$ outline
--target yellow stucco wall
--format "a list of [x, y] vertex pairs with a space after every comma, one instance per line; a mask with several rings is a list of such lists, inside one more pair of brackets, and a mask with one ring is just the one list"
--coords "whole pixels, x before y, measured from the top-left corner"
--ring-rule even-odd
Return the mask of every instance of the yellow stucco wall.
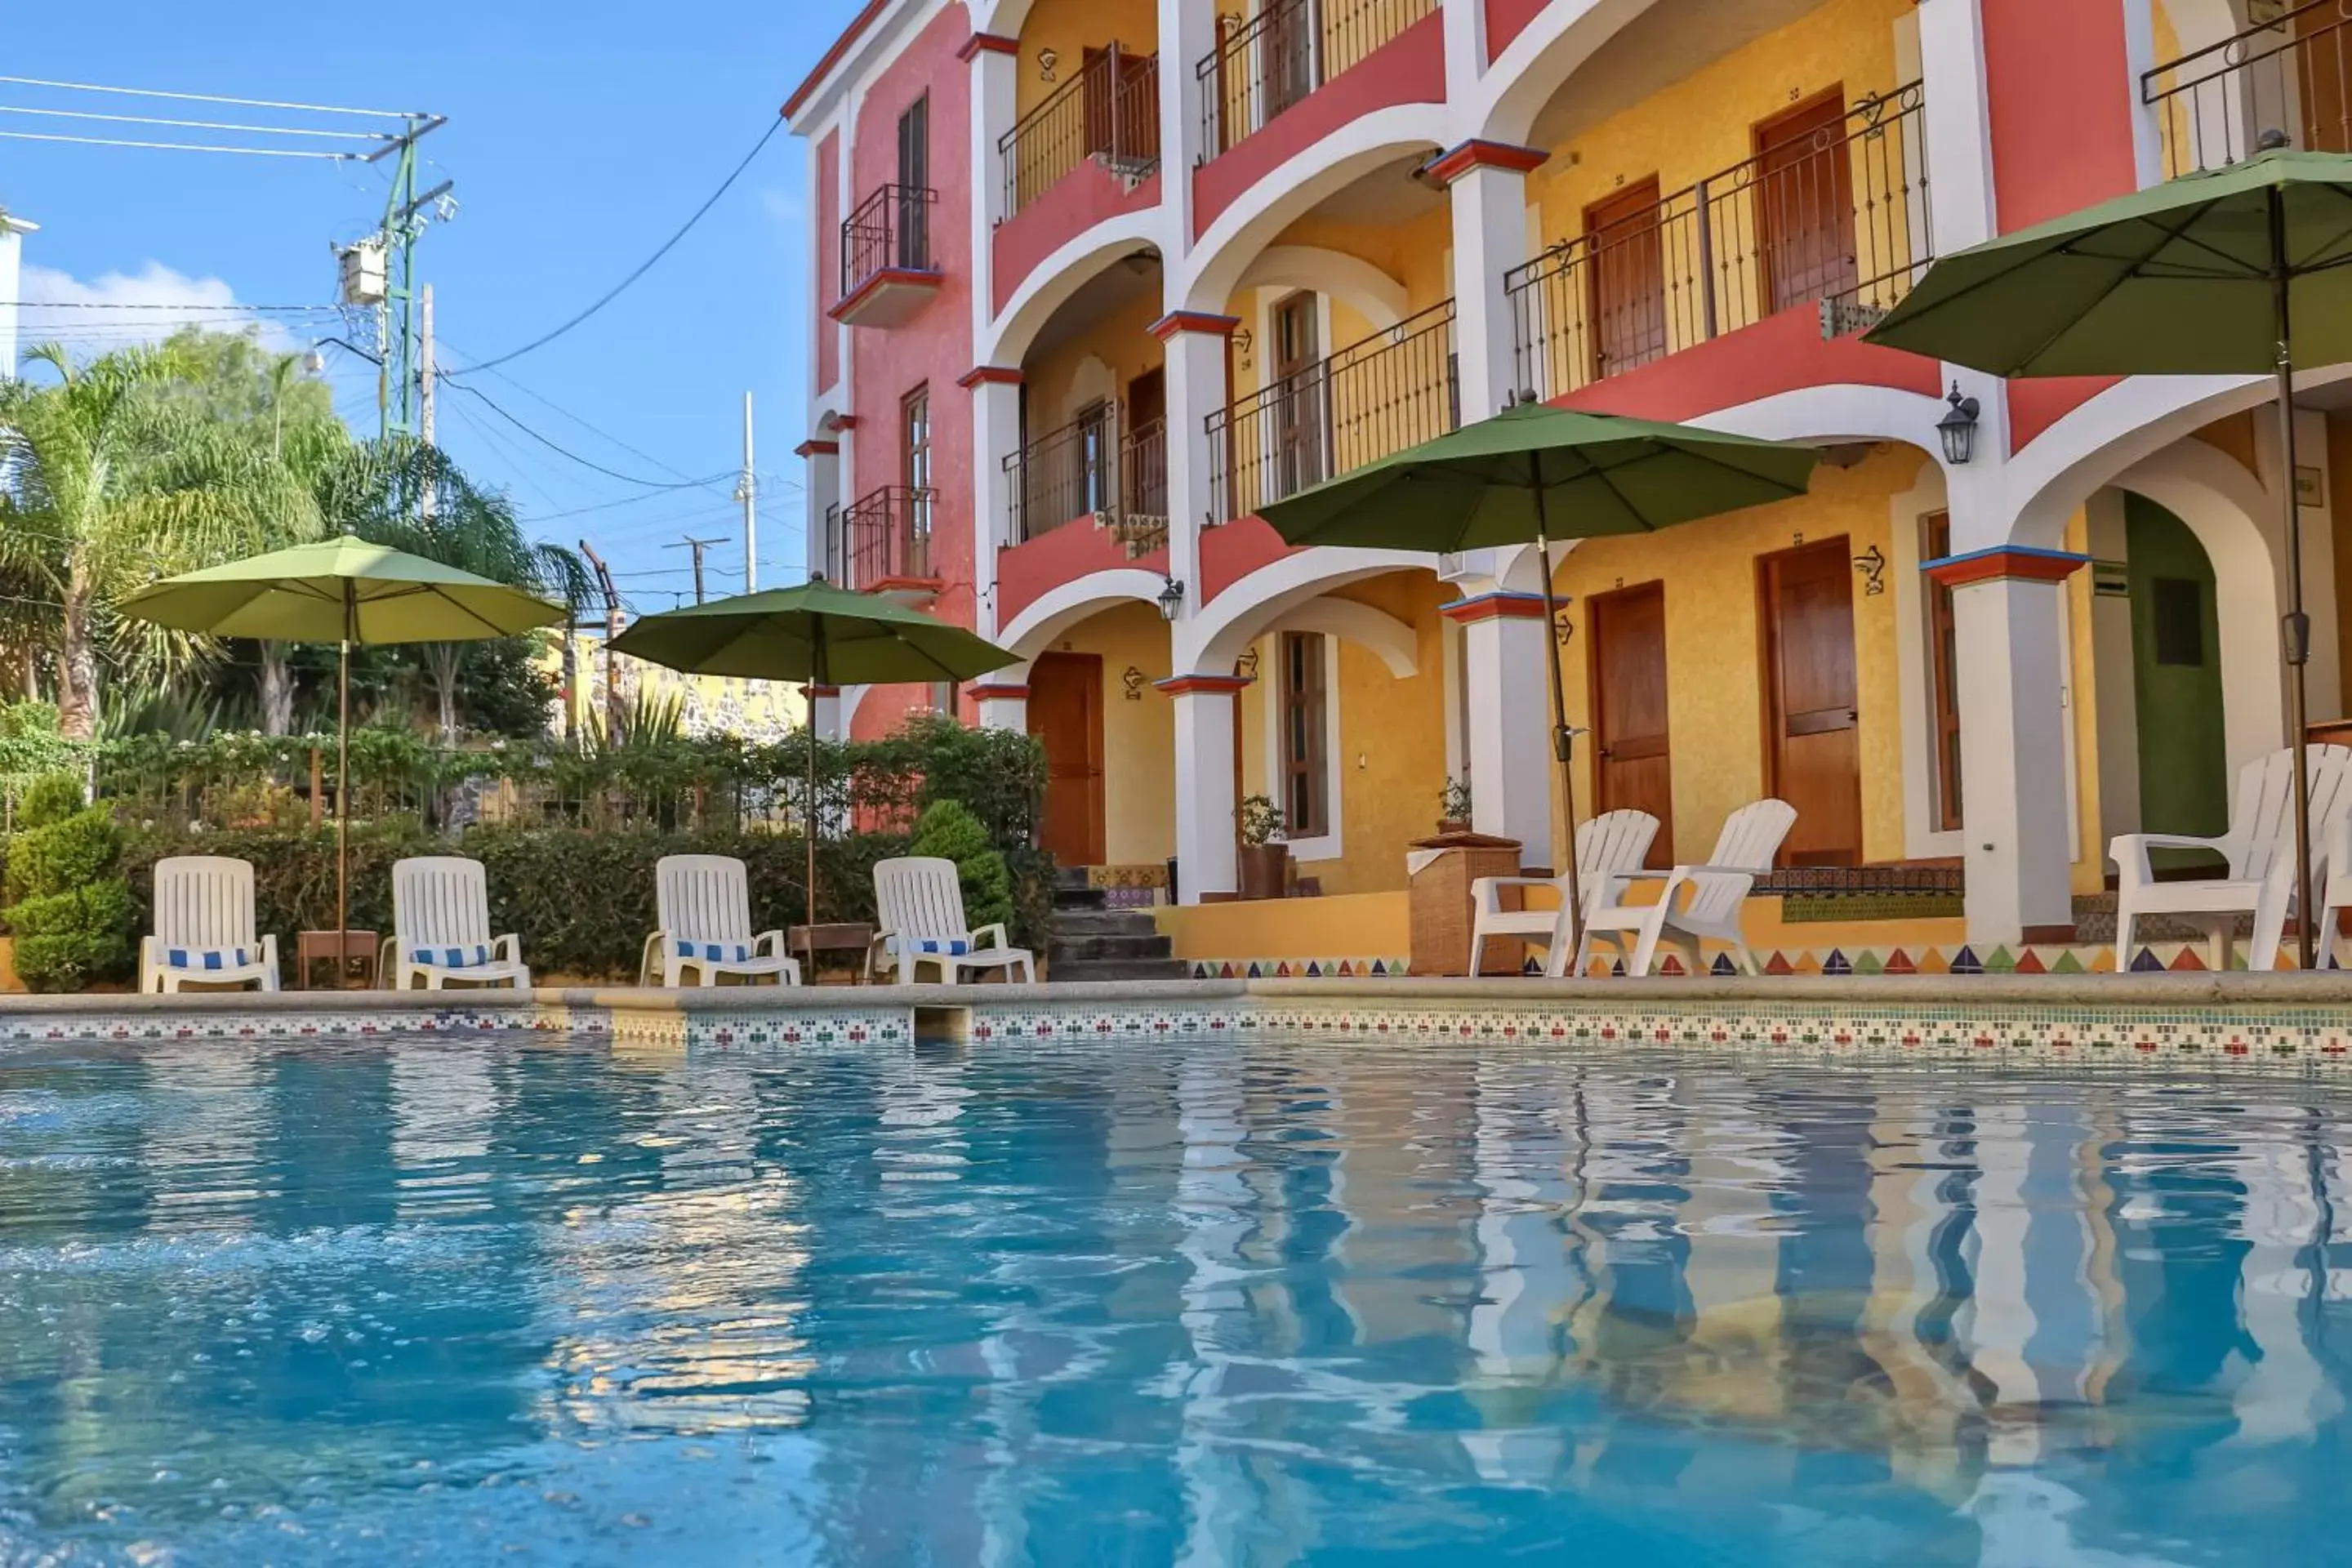
[[[1587, 541], [1558, 559], [1556, 588], [1575, 599], [1563, 668], [1571, 723], [1589, 725], [1589, 640], [1582, 602], [1589, 595], [1655, 580], [1664, 583], [1666, 622], [1669, 743], [1672, 756], [1675, 855], [1688, 861], [1706, 855], [1727, 814], [1763, 794], [1765, 769], [1757, 556], [1843, 534], [1851, 555], [1891, 551], [1891, 497], [1911, 489], [1927, 456], [1915, 448], [1885, 447], [1852, 469], [1822, 467], [1807, 497], [1649, 535]], [[1895, 594], [1867, 595], [1857, 573], [1853, 602], [1864, 858], [1873, 861], [1904, 858]], [[1580, 753], [1578, 785], [1580, 809], [1593, 799], [1592, 763], [1588, 748]]]
[[[1171, 675], [1168, 630], [1154, 606], [1135, 603], [1104, 612], [1081, 624], [1054, 646], [1059, 650], [1099, 656], [1103, 671], [1105, 850], [1108, 862], [1116, 865], [1159, 864], [1174, 854], [1174, 726], [1172, 703], [1150, 684]], [[1129, 699], [1126, 672], [1132, 668], [1144, 678], [1136, 696]]]
[[[1034, 441], [1072, 422], [1081, 407], [1097, 396], [1124, 399], [1132, 380], [1164, 363], [1162, 346], [1148, 333], [1148, 326], [1161, 314], [1156, 291], [1146, 291], [1125, 306], [1108, 313], [1068, 339], [1031, 358], [1022, 365], [1029, 413], [1029, 436]], [[1109, 374], [1097, 385], [1082, 372], [1089, 360], [1098, 361]]]
[[[1157, 9], [1153, 0], [1037, 0], [1020, 29], [1016, 79], [1016, 114], [1025, 116], [1062, 87], [1080, 77], [1086, 47], [1100, 48], [1116, 40], [1127, 51], [1140, 55], [1155, 52], [1157, 46]], [[1050, 47], [1057, 57], [1053, 82], [1045, 81], [1040, 63], [1041, 52]]]
[[[2103, 831], [2100, 807], [2097, 701], [2093, 615], [2094, 574], [2088, 568], [2076, 571], [2066, 582], [2071, 670], [2069, 687], [2076, 762], [2077, 837], [2079, 851], [2071, 867], [2070, 884], [2075, 894], [2097, 893], [2105, 887], [2106, 835]], [[2063, 547], [2069, 551], [2088, 553], [2087, 513], [2077, 510], [2064, 528]]]

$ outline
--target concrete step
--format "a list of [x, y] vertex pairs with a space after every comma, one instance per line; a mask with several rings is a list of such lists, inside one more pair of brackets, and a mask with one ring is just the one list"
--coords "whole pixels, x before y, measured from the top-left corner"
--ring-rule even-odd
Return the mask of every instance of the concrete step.
[[1189, 967], [1183, 961], [1170, 958], [1151, 960], [1049, 960], [1045, 977], [1051, 983], [1143, 980], [1181, 980], [1189, 978]]
[[1059, 910], [1051, 920], [1051, 931], [1054, 937], [1072, 939], [1098, 936], [1154, 935], [1158, 928], [1152, 915], [1145, 910]]
[[1047, 956], [1050, 963], [1068, 962], [1167, 960], [1172, 953], [1171, 939], [1155, 934], [1095, 936], [1068, 941], [1057, 933], [1048, 942]]
[[1108, 907], [1108, 890], [1105, 889], [1063, 884], [1055, 886], [1053, 894], [1053, 907], [1058, 915], [1065, 911], [1086, 911], [1101, 910]]

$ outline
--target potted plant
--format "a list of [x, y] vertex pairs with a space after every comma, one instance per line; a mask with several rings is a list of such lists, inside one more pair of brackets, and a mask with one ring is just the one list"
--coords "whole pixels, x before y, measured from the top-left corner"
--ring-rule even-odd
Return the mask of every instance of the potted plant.
[[1440, 836], [1470, 832], [1472, 828], [1473, 803], [1471, 785], [1467, 780], [1449, 776], [1441, 792], [1441, 813], [1437, 831]]
[[1267, 795], [1255, 795], [1243, 798], [1237, 811], [1241, 842], [1239, 852], [1239, 896], [1244, 900], [1278, 899], [1286, 896], [1288, 886], [1289, 849], [1286, 841], [1286, 822], [1281, 811]]

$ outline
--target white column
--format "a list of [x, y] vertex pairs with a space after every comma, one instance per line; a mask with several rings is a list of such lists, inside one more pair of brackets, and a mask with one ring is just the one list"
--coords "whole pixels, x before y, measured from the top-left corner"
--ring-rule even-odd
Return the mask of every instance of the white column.
[[814, 702], [814, 721], [816, 733], [822, 737], [834, 740], [846, 739], [841, 688], [835, 686], [820, 686], [803, 689]]
[[804, 542], [807, 572], [811, 578], [825, 572], [827, 510], [839, 503], [842, 475], [838, 444], [835, 441], [813, 438], [803, 443], [795, 451], [807, 464], [803, 489], [805, 510]]
[[971, 223], [971, 269], [974, 343], [989, 342], [987, 328], [992, 316], [992, 236], [995, 226], [1009, 216], [998, 142], [1017, 120], [1017, 40], [977, 32], [963, 47], [969, 68], [971, 129], [969, 174], [973, 199], [969, 204]]
[[19, 351], [17, 302], [20, 299], [21, 236], [37, 226], [0, 211], [0, 382], [16, 376]]
[[[1218, 5], [1213, 0], [1159, 0], [1159, 77], [1164, 201], [1171, 219], [1168, 231], [1187, 250], [1193, 234], [1192, 171], [1206, 159], [1202, 109], [1195, 75], [1198, 64], [1216, 47]], [[1178, 255], [1172, 251], [1165, 258], [1172, 273]]]
[[1238, 890], [1234, 811], [1234, 702], [1244, 681], [1228, 674], [1181, 673], [1160, 685], [1175, 702], [1176, 832], [1180, 902], [1189, 905], [1202, 902], [1204, 894], [1234, 895]]
[[1028, 665], [1024, 664], [992, 672], [985, 680], [970, 687], [970, 694], [976, 705], [981, 728], [1027, 731]]
[[2082, 557], [2011, 546], [1957, 558], [1937, 574], [1953, 584], [1961, 736], [1967, 932], [1972, 945], [2015, 944], [2035, 927], [2073, 927], [2067, 765], [2074, 740], [2061, 693], [2067, 683], [2067, 650], [2061, 645], [2059, 603], [2064, 577], [2082, 563]]
[[1205, 421], [1227, 401], [1227, 349], [1234, 318], [1177, 310], [1156, 321], [1150, 330], [1163, 342], [1167, 405], [1170, 575], [1186, 585], [1185, 616], [1190, 617], [1200, 603], [1200, 531], [1204, 523], [1230, 521], [1213, 517], [1212, 452]]
[[1476, 831], [1518, 840], [1523, 866], [1559, 866], [1551, 840], [1553, 823], [1547, 715], [1550, 712], [1540, 596], [1494, 590], [1446, 605], [1443, 613], [1461, 624], [1469, 696], [1466, 707], [1468, 774], [1473, 790], [1473, 826]]
[[1527, 174], [1544, 159], [1540, 152], [1473, 142], [1439, 159], [1434, 172], [1450, 181], [1455, 310], [1454, 336], [1462, 419], [1468, 424], [1499, 412], [1523, 378], [1515, 365], [1516, 331], [1511, 307], [1504, 289], [1506, 273], [1528, 260]]
[[1003, 367], [978, 367], [963, 379], [971, 391], [976, 515], [973, 529], [977, 574], [981, 580], [976, 630], [983, 637], [993, 638], [998, 629], [996, 580], [1000, 549], [1010, 542], [1011, 482], [1003, 463], [1014, 451], [1020, 439], [1020, 372]]
[[1935, 254], [1943, 256], [1990, 238], [1997, 232], [1990, 132], [1990, 117], [1983, 51], [1984, 30], [1979, 0], [1920, 0], [1916, 9], [1929, 189], [1934, 193], [1931, 214]]

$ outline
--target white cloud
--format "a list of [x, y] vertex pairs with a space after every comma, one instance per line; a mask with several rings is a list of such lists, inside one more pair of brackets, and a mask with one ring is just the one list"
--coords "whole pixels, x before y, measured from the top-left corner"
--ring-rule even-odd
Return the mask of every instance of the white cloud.
[[760, 199], [762, 208], [771, 219], [787, 226], [797, 226], [805, 222], [807, 211], [803, 196], [798, 191], [772, 186], [760, 189]]
[[193, 278], [152, 259], [135, 273], [108, 271], [87, 282], [65, 271], [27, 262], [22, 269], [19, 339], [25, 346], [58, 340], [79, 355], [141, 342], [159, 341], [181, 326], [194, 324], [218, 331], [237, 331], [258, 325], [264, 343], [279, 353], [301, 346], [276, 325], [233, 309], [238, 303], [231, 285], [218, 278]]

